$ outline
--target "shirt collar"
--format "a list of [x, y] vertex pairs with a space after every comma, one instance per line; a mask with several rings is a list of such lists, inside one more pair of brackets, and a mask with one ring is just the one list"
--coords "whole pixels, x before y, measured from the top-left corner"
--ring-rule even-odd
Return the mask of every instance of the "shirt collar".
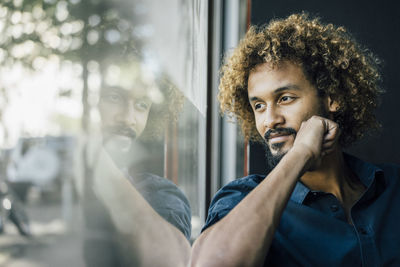
[[[367, 188], [371, 185], [375, 178], [377, 173], [382, 172], [382, 169], [370, 163], [365, 162], [357, 158], [346, 153], [342, 153], [344, 154], [344, 158], [346, 162], [353, 171]], [[298, 181], [290, 198], [293, 201], [301, 205], [308, 194], [311, 190], [306, 186], [302, 182]]]
[[377, 166], [362, 160], [346, 153], [342, 153], [344, 154], [344, 158], [346, 162], [350, 168], [357, 176], [366, 187], [368, 187], [371, 185], [375, 178], [377, 173], [383, 173], [383, 170]]
[[299, 204], [303, 203], [304, 200], [310, 191], [310, 189], [302, 183], [303, 182], [298, 181], [290, 198], [293, 201]]

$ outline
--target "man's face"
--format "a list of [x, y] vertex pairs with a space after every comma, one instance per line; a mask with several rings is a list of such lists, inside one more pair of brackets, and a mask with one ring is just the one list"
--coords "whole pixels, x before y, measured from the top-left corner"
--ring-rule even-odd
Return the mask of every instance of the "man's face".
[[278, 67], [273, 69], [269, 64], [265, 63], [258, 66], [250, 72], [248, 82], [248, 91], [249, 101], [254, 113], [257, 129], [260, 135], [263, 136], [267, 147], [267, 154], [269, 163], [275, 166], [279, 161], [289, 150], [293, 145], [296, 134], [300, 127], [302, 122], [314, 115], [327, 117], [328, 112], [328, 98], [322, 98], [318, 96], [316, 88], [307, 80], [300, 66], [287, 61], [281, 63]]
[[108, 88], [102, 90], [99, 105], [99, 109], [102, 121], [102, 126], [103, 136], [106, 141], [115, 137], [128, 139], [130, 142], [141, 135], [146, 125], [152, 102], [147, 98], [145, 90], [125, 90], [121, 88]]

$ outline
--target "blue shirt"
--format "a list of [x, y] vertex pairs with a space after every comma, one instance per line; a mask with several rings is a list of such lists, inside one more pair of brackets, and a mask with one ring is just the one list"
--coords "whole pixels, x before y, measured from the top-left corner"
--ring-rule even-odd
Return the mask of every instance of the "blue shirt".
[[[86, 228], [85, 230], [84, 251], [84, 257], [86, 266], [100, 267], [105, 266], [109, 267], [128, 266], [140, 266], [139, 262], [133, 262], [137, 259], [131, 256], [136, 252], [130, 247], [131, 235], [121, 235], [117, 233], [108, 210], [98, 198], [91, 188], [88, 188], [83, 205]], [[143, 197], [160, 216], [181, 231], [189, 241], [191, 233], [191, 211], [188, 199], [180, 189], [174, 184], [165, 178], [149, 173], [142, 173], [132, 175], [125, 173], [130, 182]]]
[[173, 183], [167, 179], [150, 173], [143, 173], [133, 176], [129, 175], [128, 177], [131, 182], [144, 198], [160, 216], [180, 230], [189, 241], [191, 234], [191, 210], [189, 202], [184, 193]]
[[[264, 266], [400, 266], [400, 166], [392, 164], [384, 164], [377, 166], [364, 162], [354, 157], [345, 154], [345, 159], [348, 165], [367, 188], [365, 192], [352, 208], [351, 212], [352, 226], [347, 222], [344, 210], [334, 194], [313, 191], [298, 181], [282, 216], [266, 258]], [[252, 190], [263, 181], [264, 176], [256, 175], [251, 175], [232, 182], [220, 189], [215, 196], [209, 209], [208, 217], [202, 231], [217, 222], [227, 214]]]

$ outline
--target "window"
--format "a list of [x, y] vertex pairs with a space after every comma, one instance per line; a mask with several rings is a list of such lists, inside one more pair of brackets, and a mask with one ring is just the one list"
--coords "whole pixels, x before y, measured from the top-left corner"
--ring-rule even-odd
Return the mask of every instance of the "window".
[[[1, 146], [0, 211], [0, 245], [5, 249], [0, 252], [0, 264], [43, 265], [56, 266], [61, 262], [68, 262], [75, 266], [86, 266], [88, 255], [86, 250], [88, 238], [95, 245], [110, 237], [109, 227], [124, 227], [123, 217], [135, 208], [136, 202], [123, 201], [117, 205], [113, 202], [125, 188], [115, 189], [112, 179], [101, 182], [97, 178], [117, 173], [126, 179], [141, 196], [133, 194], [138, 201], [146, 201], [154, 211], [164, 219], [174, 217], [175, 207], [181, 213], [176, 225], [192, 242], [199, 234], [207, 213], [207, 206], [216, 190], [227, 181], [223, 175], [230, 173], [229, 180], [242, 175], [243, 151], [244, 146], [234, 126], [228, 131], [220, 119], [216, 99], [219, 67], [223, 51], [229, 49], [226, 40], [237, 40], [241, 32], [236, 25], [243, 23], [239, 16], [228, 16], [234, 14], [245, 14], [244, 1], [218, 1], [196, 0], [187, 1], [125, 0], [112, 1], [54, 0], [33, 1], [7, 0], [0, 3], [0, 142]], [[228, 159], [225, 153], [230, 153], [238, 163], [227, 171]], [[234, 151], [225, 150], [232, 144], [222, 142], [229, 133], [233, 137]], [[24, 239], [29, 234], [34, 235], [35, 239]], [[165, 201], [172, 195], [172, 202]], [[114, 215], [122, 210], [121, 216]]]

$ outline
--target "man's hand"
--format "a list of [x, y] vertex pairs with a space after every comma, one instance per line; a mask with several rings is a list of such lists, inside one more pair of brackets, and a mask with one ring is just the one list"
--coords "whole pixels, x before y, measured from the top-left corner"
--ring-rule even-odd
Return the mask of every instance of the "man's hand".
[[293, 145], [289, 152], [281, 159], [279, 163], [258, 186], [254, 189], [222, 219], [203, 232], [193, 245], [191, 266], [262, 266], [269, 250], [275, 233], [280, 221], [283, 212], [298, 181], [305, 172], [315, 169], [319, 166], [322, 156], [335, 150], [339, 134], [338, 125], [332, 121], [318, 116], [314, 116], [303, 123], [298, 131]]
[[306, 121], [302, 122], [301, 126], [298, 132], [292, 149], [296, 150], [300, 150], [307, 155], [310, 159], [307, 164], [304, 171], [308, 171], [316, 169], [320, 164], [323, 157], [328, 154], [332, 153], [335, 148], [340, 135], [340, 130], [338, 124], [328, 119], [321, 117], [317, 116], [313, 116]]

